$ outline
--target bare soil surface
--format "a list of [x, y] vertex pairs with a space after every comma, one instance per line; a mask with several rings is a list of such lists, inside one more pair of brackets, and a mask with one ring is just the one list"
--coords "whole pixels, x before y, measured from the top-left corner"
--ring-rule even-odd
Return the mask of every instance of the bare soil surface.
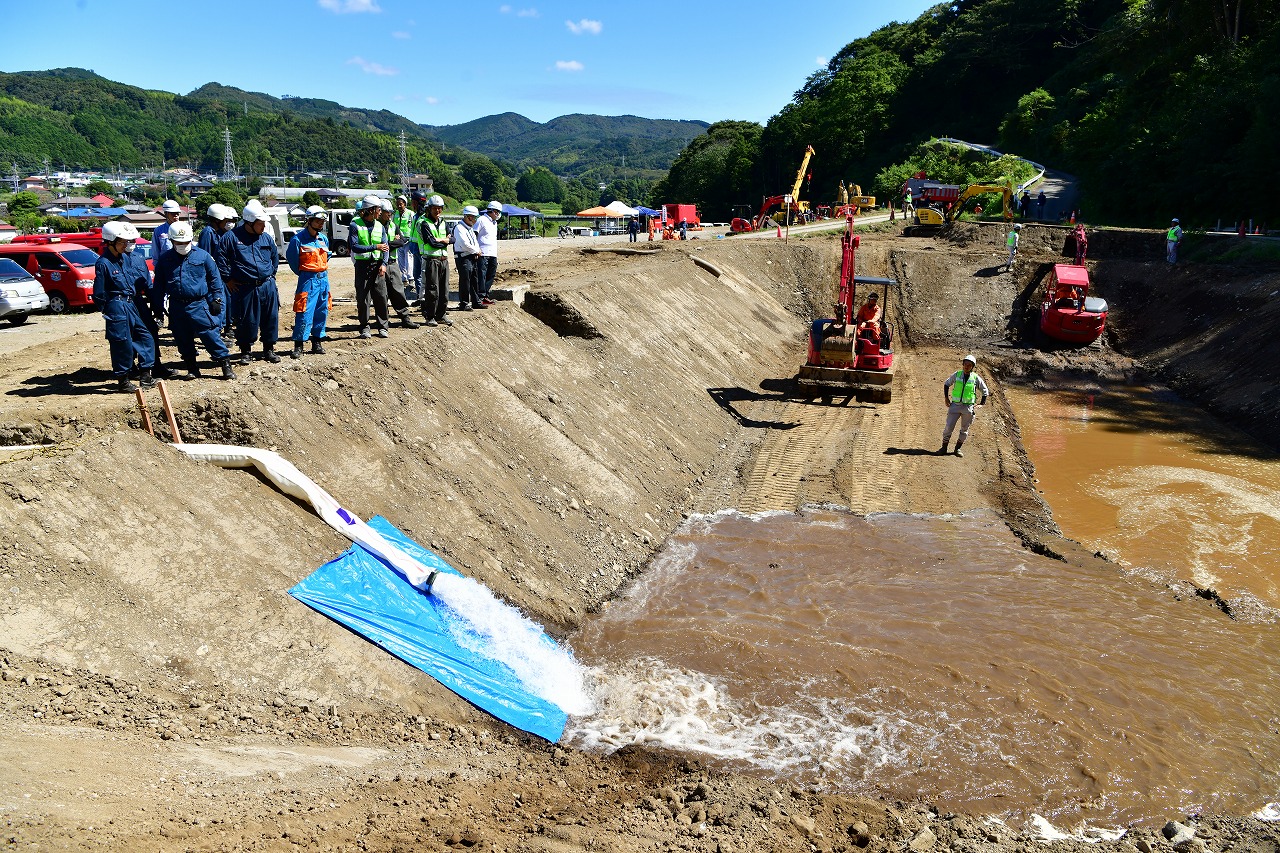
[[[1096, 558], [1061, 535], [1040, 495], [1001, 385], [1067, 375], [1162, 378], [1263, 436], [1277, 421], [1276, 397], [1249, 400], [1251, 382], [1277, 383], [1263, 335], [1245, 356], [1223, 345], [1274, 305], [1277, 270], [1159, 266], [1158, 235], [1117, 233], [1097, 240], [1099, 291], [1116, 305], [1114, 348], [1044, 352], [1024, 347], [1028, 296], [1063, 249], [1064, 229], [1028, 227], [1017, 272], [998, 272], [1002, 230], [962, 225], [940, 239], [904, 238], [893, 228], [864, 238], [858, 271], [899, 280], [887, 295], [901, 355], [889, 405], [805, 401], [793, 393], [808, 317], [824, 316], [833, 297], [838, 248], [834, 238], [656, 243], [652, 254], [583, 253], [584, 241], [532, 240], [503, 246], [499, 286], [530, 287], [524, 310], [513, 301], [456, 317], [454, 328], [393, 329], [389, 340], [356, 340], [352, 302], [336, 303], [330, 354], [240, 369], [241, 379], [169, 383], [184, 439], [274, 448], [363, 517], [380, 513], [558, 634], [572, 630], [639, 572], [667, 534], [688, 514], [734, 507], [753, 512], [830, 501], [858, 511], [943, 512], [995, 508], [1029, 548], [1075, 562]], [[6, 844], [16, 849], [199, 850], [787, 851], [1041, 849], [1040, 834], [918, 804], [858, 799], [777, 784], [686, 757], [632, 747], [608, 756], [566, 750], [498, 724], [420, 673], [290, 598], [285, 590], [349, 544], [302, 507], [250, 474], [193, 463], [143, 432], [132, 398], [110, 392], [107, 348], [95, 315], [39, 319], [69, 334], [38, 334], [2, 354], [0, 445], [44, 447], [0, 453], [0, 799]], [[940, 383], [972, 349], [995, 394], [977, 419], [963, 459], [936, 456], [944, 415]], [[1195, 837], [1177, 850], [1277, 850], [1280, 833], [1254, 818], [1195, 816]], [[1117, 842], [1055, 841], [1056, 849], [1167, 850], [1170, 836], [1138, 826]], [[1212, 313], [1187, 317], [1198, 300], [1161, 297], [1183, 289], [1215, 301]], [[349, 265], [333, 271], [336, 297], [352, 298]], [[1216, 355], [1216, 376], [1192, 355]], [[1192, 594], [1180, 606], [1213, 607]]]

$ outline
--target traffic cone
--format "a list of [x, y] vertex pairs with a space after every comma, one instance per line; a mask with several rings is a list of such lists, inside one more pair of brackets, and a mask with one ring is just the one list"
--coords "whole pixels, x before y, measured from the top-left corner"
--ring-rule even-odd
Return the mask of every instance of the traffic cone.
[[780, 223], [777, 227], [777, 237], [778, 239], [782, 239], [782, 229]]

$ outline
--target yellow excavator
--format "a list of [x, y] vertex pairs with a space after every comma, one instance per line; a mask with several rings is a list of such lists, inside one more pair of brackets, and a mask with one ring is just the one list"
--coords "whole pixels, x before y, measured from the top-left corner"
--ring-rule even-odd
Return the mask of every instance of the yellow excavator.
[[[761, 230], [771, 225], [771, 214], [774, 208], [781, 206], [786, 210], [786, 196], [776, 195], [765, 199], [754, 219], [735, 218], [731, 224], [731, 231], [736, 233]], [[807, 147], [790, 194], [791, 200], [790, 209], [802, 222], [811, 202], [799, 200], [799, 192], [805, 178], [808, 165], [815, 152], [811, 145]]]
[[922, 228], [935, 229], [945, 224], [953, 222], [960, 214], [968, 201], [980, 195], [988, 193], [1001, 193], [1003, 200], [1003, 215], [1006, 222], [1013, 219], [1013, 193], [1011, 184], [1005, 184], [974, 184], [964, 187], [945, 212], [941, 207], [930, 204], [919, 205], [915, 209], [915, 225]]

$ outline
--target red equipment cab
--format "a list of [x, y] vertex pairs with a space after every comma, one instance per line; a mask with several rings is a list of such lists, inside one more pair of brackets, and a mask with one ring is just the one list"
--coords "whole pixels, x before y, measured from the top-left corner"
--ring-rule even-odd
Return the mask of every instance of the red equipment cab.
[[49, 298], [49, 311], [58, 315], [73, 309], [93, 307], [92, 294], [95, 275], [95, 266], [99, 256], [96, 252], [77, 243], [61, 241], [59, 235], [37, 235], [48, 238], [41, 242], [19, 242], [17, 237], [13, 243], [0, 245], [0, 256], [13, 260], [39, 280]]
[[1104, 331], [1108, 307], [1106, 300], [1089, 295], [1090, 281], [1086, 267], [1057, 263], [1047, 281], [1041, 304], [1039, 331], [1045, 337], [1069, 343], [1088, 345], [1098, 339]]
[[[838, 298], [833, 317], [814, 320], [810, 330], [806, 363], [799, 370], [797, 385], [806, 396], [848, 396], [861, 402], [890, 403], [894, 361], [893, 343], [894, 327], [887, 320], [889, 295], [896, 279], [857, 276], [855, 260], [859, 237], [854, 234], [853, 218], [849, 215], [842, 243], [842, 258]], [[880, 315], [877, 322], [859, 322], [856, 307], [857, 285], [876, 286], [883, 297], [880, 301]]]

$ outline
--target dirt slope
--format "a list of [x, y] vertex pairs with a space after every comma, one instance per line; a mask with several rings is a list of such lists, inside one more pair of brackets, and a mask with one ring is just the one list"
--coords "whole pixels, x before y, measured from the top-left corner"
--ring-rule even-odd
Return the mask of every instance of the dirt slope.
[[[679, 757], [631, 749], [610, 757], [567, 752], [497, 724], [428, 679], [287, 597], [287, 588], [347, 545], [305, 510], [251, 475], [194, 464], [140, 432], [128, 398], [103, 393], [106, 343], [87, 332], [11, 353], [1, 383], [0, 442], [58, 441], [48, 449], [0, 455], [0, 638], [0, 799], [9, 843], [41, 849], [194, 849], [759, 850], [1040, 849], [1032, 835], [915, 805], [860, 801], [779, 786]], [[556, 631], [574, 626], [636, 572], [684, 513], [735, 506], [754, 511], [830, 500], [860, 511], [937, 512], [996, 507], [1031, 547], [1076, 559], [1090, 558], [1060, 537], [1036, 490], [1000, 385], [1001, 370], [1022, 370], [1002, 348], [1027, 279], [974, 273], [995, 264], [995, 229], [951, 243], [886, 236], [866, 240], [860, 270], [901, 280], [889, 303], [901, 326], [901, 365], [892, 406], [806, 404], [789, 394], [810, 306], [831, 301], [835, 240], [663, 245], [654, 256], [586, 255], [568, 248], [506, 268], [507, 282], [532, 284], [527, 311], [511, 303], [461, 317], [453, 329], [394, 331], [390, 341], [358, 341], [342, 330], [329, 355], [247, 369], [235, 384], [209, 380], [171, 385], [184, 436], [275, 448], [363, 517], [381, 513]], [[983, 346], [983, 359], [996, 358], [993, 404], [979, 417], [965, 459], [935, 456], [944, 413], [938, 388], [966, 349]], [[1050, 264], [1058, 237], [1049, 231], [1027, 252]], [[1219, 850], [1239, 822], [1202, 830]], [[1274, 844], [1269, 829], [1249, 823], [1250, 839]], [[694, 251], [724, 272], [718, 278], [689, 259]]]

